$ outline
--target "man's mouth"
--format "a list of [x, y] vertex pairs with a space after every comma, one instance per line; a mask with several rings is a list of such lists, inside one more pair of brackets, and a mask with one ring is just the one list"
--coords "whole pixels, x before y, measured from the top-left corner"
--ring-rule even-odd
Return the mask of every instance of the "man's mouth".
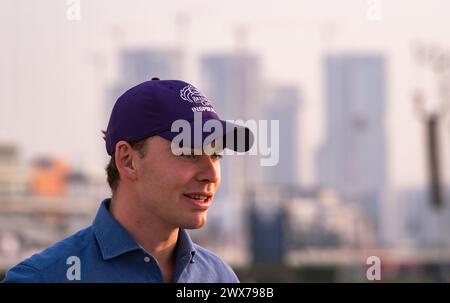
[[211, 203], [212, 198], [213, 194], [209, 193], [208, 193], [194, 192], [196, 193], [192, 193], [182, 194], [187, 198], [187, 202], [188, 201], [194, 205], [195, 205], [203, 210], [204, 210], [208, 209]]
[[183, 195], [189, 198], [204, 202], [208, 200], [212, 197], [212, 194], [206, 193], [188, 193], [190, 194], [185, 194]]

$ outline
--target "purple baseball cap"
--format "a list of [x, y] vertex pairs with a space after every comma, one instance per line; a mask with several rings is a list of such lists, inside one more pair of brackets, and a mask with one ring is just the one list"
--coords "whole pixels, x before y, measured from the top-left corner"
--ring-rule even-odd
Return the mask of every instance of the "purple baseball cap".
[[[152, 80], [144, 82], [128, 90], [117, 99], [112, 111], [105, 136], [107, 154], [114, 155], [116, 143], [122, 140], [129, 142], [134, 142], [148, 137], [157, 135], [171, 141], [179, 134], [181, 130], [172, 131], [172, 125], [176, 120], [181, 120], [190, 125], [191, 137], [189, 142], [183, 139], [182, 146], [201, 148], [213, 139], [219, 141], [222, 147], [241, 152], [247, 152], [253, 144], [254, 137], [249, 128], [220, 119], [208, 99], [200, 91], [190, 84], [179, 80], [162, 80], [153, 77]], [[223, 126], [221, 131], [205, 131], [204, 125], [210, 120]], [[194, 139], [199, 128], [201, 124], [201, 139]]]

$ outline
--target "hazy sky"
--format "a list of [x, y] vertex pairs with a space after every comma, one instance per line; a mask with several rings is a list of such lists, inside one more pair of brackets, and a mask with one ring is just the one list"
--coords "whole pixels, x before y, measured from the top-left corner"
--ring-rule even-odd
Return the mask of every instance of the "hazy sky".
[[[235, 0], [223, 1], [200, 0], [194, 1], [142, 1], [81, 0], [81, 21], [70, 21], [66, 18], [67, 4], [62, 0], [30, 1], [20, 0], [2, 0], [0, 12], [0, 140], [13, 141], [20, 144], [24, 161], [36, 153], [67, 156], [78, 167], [100, 169], [107, 163], [99, 130], [107, 127], [102, 119], [106, 87], [118, 79], [116, 55], [119, 47], [180, 47], [186, 52], [188, 60], [185, 78], [195, 84], [201, 80], [195, 61], [204, 53], [234, 51], [236, 44], [236, 28], [243, 27], [247, 31], [246, 49], [261, 56], [264, 79], [273, 84], [293, 84], [302, 91], [303, 123], [304, 132], [298, 135], [302, 143], [301, 175], [308, 182], [314, 181], [314, 152], [322, 139], [323, 89], [321, 59], [324, 53], [365, 52], [385, 54], [387, 61], [387, 92], [388, 100], [386, 121], [388, 145], [389, 177], [395, 186], [422, 184], [426, 180], [422, 128], [414, 113], [411, 100], [412, 88], [420, 86], [431, 96], [435, 95], [432, 75], [426, 68], [418, 67], [413, 59], [411, 47], [414, 41], [428, 42], [450, 50], [449, 1], [419, 1], [381, 0], [381, 21], [371, 21], [367, 16], [370, 1], [362, 0], [328, 1], [239, 1]], [[443, 126], [445, 168], [450, 172], [450, 123], [448, 118]]]

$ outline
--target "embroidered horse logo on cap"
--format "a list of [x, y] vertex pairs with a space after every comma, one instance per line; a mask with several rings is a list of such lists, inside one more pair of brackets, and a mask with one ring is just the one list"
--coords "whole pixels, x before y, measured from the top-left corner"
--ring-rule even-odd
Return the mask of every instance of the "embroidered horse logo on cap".
[[200, 103], [204, 106], [211, 106], [211, 105], [208, 99], [193, 86], [191, 85], [187, 85], [189, 86], [186, 86], [180, 90], [180, 97], [184, 100], [192, 103]]

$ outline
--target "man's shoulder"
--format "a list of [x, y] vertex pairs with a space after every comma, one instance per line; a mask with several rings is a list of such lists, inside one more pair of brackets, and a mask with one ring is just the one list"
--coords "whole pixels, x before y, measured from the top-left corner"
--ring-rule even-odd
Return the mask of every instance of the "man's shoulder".
[[89, 245], [92, 245], [95, 236], [92, 230], [92, 226], [89, 226], [54, 244], [24, 260], [9, 270], [6, 275], [4, 282], [46, 282], [49, 273], [58, 272], [65, 269], [70, 257], [75, 256], [82, 256]]
[[195, 258], [195, 263], [200, 263], [204, 266], [207, 267], [210, 274], [216, 274], [220, 282], [229, 282], [227, 283], [239, 282], [237, 277], [230, 265], [229, 265], [220, 257], [216, 254], [209, 250], [197, 244], [193, 243], [194, 247], [196, 251]]

